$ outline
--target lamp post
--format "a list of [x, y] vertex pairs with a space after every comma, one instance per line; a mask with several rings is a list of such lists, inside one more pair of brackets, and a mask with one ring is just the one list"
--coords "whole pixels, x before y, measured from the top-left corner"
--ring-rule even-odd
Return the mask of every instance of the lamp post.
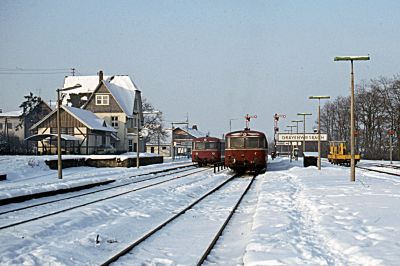
[[299, 113], [296, 115], [303, 116], [303, 158], [304, 156], [304, 152], [306, 151], [305, 146], [305, 138], [306, 128], [305, 117], [308, 115], [313, 115], [310, 113]]
[[[290, 141], [290, 163], [292, 160], [292, 154], [293, 152], [292, 141]], [[290, 128], [290, 134], [294, 133], [293, 132], [293, 127], [297, 127], [294, 125], [289, 125], [286, 127]]]
[[137, 121], [136, 119], [137, 129], [137, 143], [136, 147], [137, 151], [136, 160], [136, 165], [138, 169], [140, 166], [140, 154], [139, 149], [140, 133], [139, 135], [140, 131], [140, 112], [136, 112], [136, 117]]
[[[288, 155], [290, 158], [290, 145], [288, 145]], [[291, 133], [291, 130], [287, 129], [283, 130], [287, 133]]]
[[296, 134], [298, 134], [298, 123], [302, 123], [304, 121], [300, 120], [293, 120], [290, 122], [295, 123], [296, 123]]
[[309, 99], [317, 99], [318, 101], [318, 170], [321, 170], [321, 140], [320, 123], [320, 100], [323, 99], [330, 99], [330, 96], [310, 96]]
[[350, 135], [351, 157], [351, 166], [350, 177], [351, 181], [355, 182], [355, 119], [354, 108], [355, 104], [354, 93], [354, 76], [353, 61], [363, 61], [370, 60], [369, 54], [368, 56], [342, 56], [336, 57], [335, 56], [334, 61], [350, 61], [351, 63], [351, 91], [350, 122], [351, 123], [350, 128]]
[[[300, 133], [297, 131], [299, 131], [298, 124], [304, 122], [301, 120], [293, 120], [290, 122], [295, 123], [296, 123], [296, 134]], [[295, 157], [296, 160], [298, 160], [298, 143], [296, 140], [295, 148], [297, 149], [297, 153]]]
[[62, 179], [62, 166], [61, 147], [61, 135], [60, 131], [61, 125], [60, 111], [61, 101], [60, 92], [75, 89], [81, 87], [81, 85], [80, 84], [76, 84], [75, 86], [64, 88], [57, 88], [57, 149], [58, 159], [57, 163], [58, 167], [58, 178], [61, 179]]
[[230, 125], [232, 125], [232, 121], [234, 120], [238, 120], [238, 118], [233, 118], [229, 119], [229, 130], [230, 128], [229, 132], [233, 131], [232, 130], [232, 126]]

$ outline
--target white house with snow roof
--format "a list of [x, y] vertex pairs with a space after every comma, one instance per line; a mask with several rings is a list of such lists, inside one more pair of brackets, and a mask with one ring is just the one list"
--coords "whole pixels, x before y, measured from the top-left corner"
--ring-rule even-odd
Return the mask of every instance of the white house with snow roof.
[[119, 141], [115, 143], [116, 152], [131, 152], [136, 151], [138, 146], [140, 151], [144, 151], [145, 147], [144, 143], [140, 141], [139, 146], [137, 143], [137, 126], [142, 127], [144, 122], [142, 112], [142, 107], [141, 92], [128, 75], [103, 76], [103, 72], [99, 71], [99, 76], [66, 76], [64, 82], [64, 87], [70, 87], [80, 83], [81, 87], [73, 90], [66, 91], [63, 103], [69, 105], [90, 111], [100, 118], [105, 120], [109, 124], [116, 130]]

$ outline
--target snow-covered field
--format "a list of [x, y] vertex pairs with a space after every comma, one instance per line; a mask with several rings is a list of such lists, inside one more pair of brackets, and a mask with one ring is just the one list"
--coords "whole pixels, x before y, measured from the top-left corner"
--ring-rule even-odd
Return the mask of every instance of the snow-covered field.
[[[400, 177], [356, 169], [356, 182], [349, 182], [349, 168], [333, 166], [324, 161], [321, 172], [314, 167], [302, 168], [302, 160], [290, 162], [284, 157], [269, 162], [268, 171], [258, 177], [206, 262], [209, 265], [398, 265], [400, 260]], [[48, 219], [6, 229], [0, 231], [0, 265], [98, 265], [117, 249], [164, 219], [182, 205], [186, 204], [229, 176], [229, 170], [214, 175], [211, 170], [180, 180], [171, 182], [117, 199], [106, 201]], [[57, 179], [57, 171], [49, 170], [44, 163], [44, 157], [0, 156], [0, 173], [7, 173], [8, 181], [0, 181], [0, 196], [28, 193], [34, 190], [57, 188], [68, 182], [88, 182], [101, 179], [118, 179], [171, 166], [174, 162], [137, 168], [93, 168], [89, 167], [69, 168], [63, 170], [64, 176], [62, 180]], [[187, 265], [187, 258], [193, 255], [183, 251], [179, 254], [166, 253], [169, 234], [160, 234], [156, 247], [136, 256], [126, 265]], [[187, 219], [180, 222], [183, 231], [192, 234], [191, 230], [194, 219]], [[193, 242], [188, 250], [195, 250], [200, 244]], [[96, 243], [95, 239], [99, 233], [101, 242]], [[8, 207], [0, 206], [0, 212]], [[361, 161], [366, 165], [373, 162]], [[0, 227], [4, 223], [0, 217]]]

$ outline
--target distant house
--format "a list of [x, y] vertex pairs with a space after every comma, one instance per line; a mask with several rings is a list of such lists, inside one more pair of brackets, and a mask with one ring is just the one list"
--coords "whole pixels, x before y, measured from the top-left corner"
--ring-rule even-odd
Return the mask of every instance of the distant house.
[[167, 135], [167, 136], [164, 141], [160, 138], [156, 138], [158, 137], [153, 138], [148, 142], [146, 144], [146, 152], [148, 153], [152, 153], [159, 154], [164, 157], [170, 157], [171, 155], [171, 129], [166, 129]]
[[[73, 107], [60, 105], [60, 110], [61, 126], [60, 130], [61, 134], [61, 147], [63, 153], [72, 154], [88, 154], [111, 153], [115, 153], [115, 143], [119, 141], [118, 137], [116, 136], [117, 130], [110, 126], [105, 120], [98, 117], [90, 111]], [[31, 136], [26, 140], [38, 142], [38, 153], [45, 154], [57, 154], [57, 108], [40, 121], [31, 127], [32, 132], [33, 131], [38, 133]]]
[[1, 132], [6, 136], [12, 135], [18, 137], [18, 139], [23, 140], [24, 138], [24, 130], [19, 129], [17, 131], [16, 127], [20, 122], [20, 118], [22, 115], [22, 110], [17, 110], [19, 111], [12, 111], [8, 112], [0, 113], [0, 132]]
[[[11, 152], [19, 147], [15, 146], [21, 146], [19, 149], [23, 146], [26, 147], [23, 143], [26, 138], [30, 136], [35, 133], [30, 131], [31, 126], [36, 123], [52, 111], [49, 105], [44, 101], [40, 100], [32, 110], [28, 113], [24, 115], [22, 110], [7, 112], [4, 113], [0, 112], [0, 133], [9, 138], [13, 137], [17, 138], [20, 143], [21, 144], [17, 145], [15, 142], [10, 146]], [[17, 152], [26, 152], [21, 150], [20, 150]]]
[[119, 153], [124, 152], [132, 152], [137, 151], [137, 146], [139, 146], [139, 151], [145, 151], [145, 145], [143, 141], [139, 141], [140, 145], [137, 145], [137, 125], [143, 126], [141, 91], [137, 87], [132, 81], [130, 77], [126, 75], [104, 76], [101, 70], [98, 76], [66, 76], [64, 82], [64, 87], [70, 87], [80, 83], [81, 87], [73, 90], [67, 91], [62, 103], [75, 107], [79, 107], [92, 112], [101, 119], [103, 119], [115, 129], [117, 130], [117, 135], [119, 140], [115, 144], [116, 151]]
[[186, 127], [178, 127], [173, 129], [173, 136], [172, 134], [173, 142], [173, 152], [175, 156], [187, 155], [191, 155], [192, 145], [192, 140], [195, 138], [204, 137], [208, 135], [198, 130], [197, 125], [193, 125], [192, 128]]

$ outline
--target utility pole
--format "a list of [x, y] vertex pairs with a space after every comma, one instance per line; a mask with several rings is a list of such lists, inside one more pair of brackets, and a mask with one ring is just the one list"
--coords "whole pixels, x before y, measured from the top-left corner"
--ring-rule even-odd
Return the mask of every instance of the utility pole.
[[66, 91], [81, 87], [81, 85], [80, 84], [76, 84], [75, 86], [64, 88], [59, 88], [55, 91], [57, 91], [57, 149], [58, 159], [57, 163], [58, 169], [58, 178], [61, 179], [62, 179], [62, 165], [61, 146], [61, 122], [60, 111], [61, 101], [60, 92], [65, 91]]

